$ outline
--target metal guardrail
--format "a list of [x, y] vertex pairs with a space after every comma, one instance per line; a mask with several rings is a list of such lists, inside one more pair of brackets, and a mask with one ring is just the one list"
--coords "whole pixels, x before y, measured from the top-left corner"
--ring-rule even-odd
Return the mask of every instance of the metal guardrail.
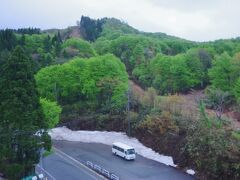
[[120, 180], [120, 178], [116, 175], [113, 173], [112, 173], [109, 171], [100, 166], [89, 161], [87, 161], [86, 164], [88, 167], [99, 173], [105, 177], [111, 180]]

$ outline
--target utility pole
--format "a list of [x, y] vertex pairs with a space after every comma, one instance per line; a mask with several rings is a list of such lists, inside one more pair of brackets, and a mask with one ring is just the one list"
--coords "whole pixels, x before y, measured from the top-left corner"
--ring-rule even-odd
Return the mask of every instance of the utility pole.
[[127, 133], [128, 131], [128, 136], [131, 136], [131, 130], [130, 115], [130, 85], [128, 85], [127, 98], [128, 98], [127, 103], [127, 114], [128, 126], [128, 130]]

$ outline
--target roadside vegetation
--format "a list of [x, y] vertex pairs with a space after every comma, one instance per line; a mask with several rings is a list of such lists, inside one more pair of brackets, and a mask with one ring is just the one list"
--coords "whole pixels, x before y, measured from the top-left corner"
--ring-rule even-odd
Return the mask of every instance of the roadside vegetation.
[[[13, 70], [6, 70], [6, 63], [10, 60], [16, 62], [22, 57], [14, 51], [16, 46], [21, 46], [21, 51], [28, 59], [36, 81], [36, 87], [39, 93], [36, 101], [44, 117], [44, 121], [39, 128], [44, 124], [45, 129], [54, 127], [58, 125], [65, 125], [72, 129], [124, 131], [130, 136], [136, 136], [142, 143], [160, 153], [173, 156], [175, 163], [184, 169], [191, 168], [196, 170], [196, 176], [202, 179], [240, 179], [240, 42], [239, 38], [200, 43], [186, 40], [160, 33], [147, 33], [141, 32], [114, 18], [105, 18], [96, 20], [83, 16], [73, 30], [43, 31], [36, 29], [0, 30], [0, 62], [1, 74], [1, 83], [7, 80], [3, 78], [14, 75]], [[7, 114], [0, 118], [1, 129], [8, 115], [3, 103], [5, 98], [2, 94], [0, 114]], [[2, 153], [0, 157], [8, 164], [16, 165], [14, 160], [10, 160], [8, 154]], [[4, 171], [8, 176], [8, 171], [4, 165], [0, 163], [0, 171]], [[22, 123], [28, 127], [27, 123], [33, 121], [27, 120]], [[23, 170], [25, 165], [15, 167]], [[1, 84], [1, 91], [7, 88]], [[78, 34], [77, 38], [71, 35]], [[16, 112], [10, 112], [16, 116]], [[16, 58], [12, 59], [15, 53]], [[11, 121], [16, 122], [12, 117]], [[1, 148], [5, 144], [0, 144]], [[37, 162], [37, 157], [33, 163]]]

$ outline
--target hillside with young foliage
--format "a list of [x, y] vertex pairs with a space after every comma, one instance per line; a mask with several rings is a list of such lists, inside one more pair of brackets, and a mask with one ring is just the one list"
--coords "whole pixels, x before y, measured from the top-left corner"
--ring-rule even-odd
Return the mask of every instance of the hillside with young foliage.
[[[1, 72], [4, 72], [9, 59], [17, 62], [16, 58], [12, 59], [12, 55], [16, 46], [21, 46], [31, 65], [31, 69], [34, 74], [43, 114], [45, 118], [46, 127], [52, 128], [58, 125], [65, 125], [72, 129], [122, 131], [127, 132], [129, 136], [137, 137], [142, 143], [160, 153], [173, 156], [175, 163], [182, 169], [192, 168], [196, 170], [196, 177], [203, 179], [240, 179], [240, 172], [240, 73], [240, 38], [227, 39], [201, 43], [190, 41], [162, 33], [148, 33], [142, 32], [119, 20], [114, 18], [92, 19], [86, 16], [82, 16], [77, 25], [63, 29], [42, 30], [35, 28], [30, 28], [14, 30], [0, 30], [0, 64]], [[0, 114], [4, 114], [6, 110], [2, 107]], [[16, 74], [9, 71], [8, 77]], [[5, 74], [0, 79], [4, 81]]]

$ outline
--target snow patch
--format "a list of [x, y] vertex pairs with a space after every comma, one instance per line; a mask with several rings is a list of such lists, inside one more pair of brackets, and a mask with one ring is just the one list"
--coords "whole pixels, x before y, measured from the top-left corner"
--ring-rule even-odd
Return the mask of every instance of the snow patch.
[[75, 141], [79, 142], [92, 143], [100, 143], [104, 144], [109, 145], [111, 146], [113, 142], [121, 142], [126, 144], [135, 148], [136, 153], [146, 158], [151, 159], [170, 166], [176, 167], [171, 156], [165, 156], [158, 153], [140, 143], [136, 138], [129, 138], [125, 133], [117, 132], [96, 131], [73, 131], [65, 127], [59, 127], [51, 130], [50, 129], [49, 135], [50, 135], [52, 139], [59, 140]]
[[195, 173], [195, 171], [191, 169], [189, 169], [185, 172], [191, 175], [194, 175]]

